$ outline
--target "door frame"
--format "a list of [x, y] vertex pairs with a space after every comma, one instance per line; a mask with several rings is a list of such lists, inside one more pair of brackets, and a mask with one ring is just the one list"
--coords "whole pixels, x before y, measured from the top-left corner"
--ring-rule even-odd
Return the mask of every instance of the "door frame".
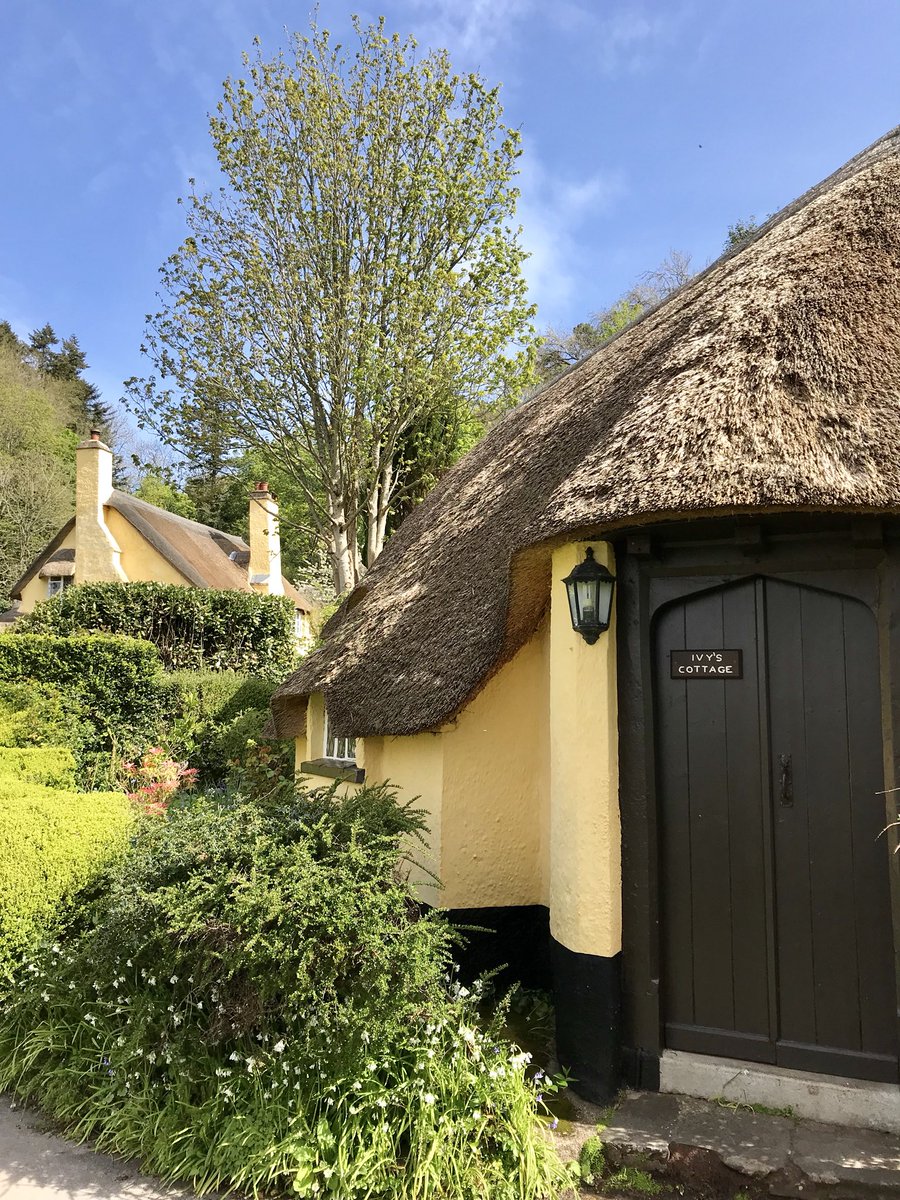
[[[627, 1084], [657, 1090], [663, 1041], [661, 928], [659, 906], [660, 863], [653, 677], [653, 618], [664, 604], [718, 586], [764, 575], [860, 599], [875, 615], [878, 635], [886, 823], [896, 816], [900, 794], [889, 791], [900, 784], [900, 520], [788, 514], [703, 520], [626, 531], [616, 540], [618, 587], [617, 611], [619, 735], [619, 782], [622, 831], [623, 941], [623, 1069]], [[891, 853], [889, 864], [896, 989], [900, 1001], [900, 854]], [[891, 852], [900, 844], [900, 830], [886, 834]]]

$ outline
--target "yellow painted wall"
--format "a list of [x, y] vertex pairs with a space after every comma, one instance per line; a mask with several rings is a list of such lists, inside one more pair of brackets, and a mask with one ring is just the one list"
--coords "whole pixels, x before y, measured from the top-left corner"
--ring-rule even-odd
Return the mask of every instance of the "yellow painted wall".
[[[548, 743], [547, 692], [548, 632], [546, 626], [492, 679], [455, 722], [438, 731], [404, 737], [360, 739], [357, 743], [357, 764], [365, 768], [367, 783], [387, 781], [397, 785], [404, 797], [416, 797], [429, 815], [430, 845], [425, 866], [439, 876], [444, 887], [437, 893], [423, 872], [416, 873], [423, 899], [444, 907], [467, 908], [548, 903]], [[320, 693], [309, 698], [306, 736], [296, 740], [297, 763], [324, 755], [324, 703]]]
[[[358, 741], [357, 761], [370, 783], [389, 780], [399, 786], [404, 797], [419, 796], [431, 819], [431, 860], [444, 885], [442, 892], [423, 891], [423, 899], [454, 909], [548, 904], [553, 937], [563, 946], [580, 953], [611, 957], [621, 950], [621, 837], [619, 811], [615, 624], [591, 647], [572, 628], [563, 580], [584, 557], [588, 542], [563, 546], [554, 552], [550, 616], [527, 644], [487, 684], [455, 720], [436, 733]], [[306, 737], [297, 739], [298, 762], [324, 755], [324, 704], [321, 694], [310, 698]], [[608, 544], [593, 542], [596, 559], [614, 571], [613, 550]]]
[[116, 510], [106, 507], [103, 512], [111, 533], [121, 548], [121, 563], [126, 579], [132, 582], [155, 582], [187, 585], [188, 581]]
[[[19, 607], [19, 612], [26, 613], [32, 611], [36, 604], [48, 598], [47, 586], [48, 582], [46, 578], [41, 578], [36, 574], [22, 589], [21, 600]], [[58, 549], [75, 549], [75, 532], [73, 528]]]
[[[415, 863], [409, 876], [417, 885], [421, 900], [431, 905], [449, 907], [451, 903], [446, 886], [447, 874], [443, 853], [444, 819], [447, 804], [444, 777], [444, 762], [445, 736], [439, 733], [424, 733], [409, 737], [365, 739], [361, 755], [358, 747], [357, 762], [366, 769], [366, 783], [388, 781], [397, 786], [403, 798], [418, 797], [416, 806], [428, 812], [429, 835], [427, 848], [416, 842], [411, 845], [410, 854]], [[434, 882], [436, 875], [445, 886], [439, 889]]]
[[[609, 957], [621, 951], [621, 833], [619, 816], [615, 614], [611, 628], [592, 646], [573, 632], [565, 589], [558, 584], [584, 558], [588, 542], [561, 546], [553, 554], [550, 636], [550, 903], [551, 933], [562, 945], [577, 952]], [[593, 542], [595, 559], [615, 572], [611, 545]]]
[[549, 809], [548, 769], [547, 632], [545, 627], [491, 680], [444, 733], [444, 774], [441, 834], [442, 872], [445, 883], [444, 905], [455, 908], [545, 904], [549, 900], [546, 861]]

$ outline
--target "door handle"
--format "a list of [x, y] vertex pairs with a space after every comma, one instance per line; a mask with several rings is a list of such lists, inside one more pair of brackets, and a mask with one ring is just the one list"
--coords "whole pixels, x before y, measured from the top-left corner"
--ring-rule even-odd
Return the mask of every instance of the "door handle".
[[789, 807], [793, 806], [793, 792], [792, 759], [790, 755], [781, 754], [780, 757], [780, 804], [784, 807]]

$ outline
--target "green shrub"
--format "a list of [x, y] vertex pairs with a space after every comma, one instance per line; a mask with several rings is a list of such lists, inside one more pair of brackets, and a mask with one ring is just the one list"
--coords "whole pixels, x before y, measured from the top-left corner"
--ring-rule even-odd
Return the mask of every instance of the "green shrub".
[[94, 583], [75, 586], [40, 604], [17, 622], [16, 632], [68, 635], [93, 631], [144, 639], [154, 644], [166, 670], [205, 668], [216, 670], [241, 670], [280, 681], [292, 668], [296, 659], [296, 645], [293, 632], [294, 606], [288, 598], [239, 591], [195, 588], [169, 584], [139, 583]]
[[[111, 856], [124, 847], [131, 814], [124, 794], [79, 794], [61, 787], [74, 770], [74, 760], [69, 749], [48, 747], [39, 749], [0, 750], [0, 980], [8, 977], [15, 960], [34, 942], [53, 928], [74, 892], [92, 880]], [[55, 783], [51, 788], [35, 780]]]
[[0, 1026], [0, 1087], [35, 1097], [79, 1137], [96, 1137], [98, 1147], [142, 1158], [147, 1169], [198, 1187], [389, 1200], [535, 1200], [556, 1195], [569, 1178], [539, 1126], [539, 1097], [524, 1071], [528, 1057], [500, 1038], [499, 1021], [479, 1029], [476, 997], [450, 982], [452, 932], [440, 914], [422, 914], [403, 878], [401, 843], [422, 832], [422, 819], [381, 786], [341, 800], [332, 792], [280, 793], [269, 803], [196, 801], [142, 826], [129, 855], [114, 866], [80, 923], [28, 965]]
[[199, 670], [172, 672], [169, 677], [177, 685], [184, 696], [190, 698], [200, 718], [219, 725], [228, 722], [241, 713], [251, 709], [268, 710], [269, 701], [278, 684], [275, 680], [232, 670], [218, 671]]
[[186, 759], [198, 772], [201, 786], [220, 785], [235, 775], [254, 768], [262, 756], [270, 768], [287, 778], [293, 774], [293, 743], [263, 739], [262, 732], [269, 715], [268, 702], [277, 685], [275, 681], [236, 672], [173, 672], [170, 677], [181, 693], [181, 716], [173, 727], [169, 743], [175, 754]]
[[20, 634], [0, 638], [0, 681], [23, 683], [30, 681], [58, 688], [73, 700], [73, 709], [85, 731], [83, 738], [85, 747], [80, 757], [83, 776], [108, 778], [110, 753], [125, 757], [160, 739], [180, 707], [180, 694], [176, 686], [164, 676], [156, 649], [146, 641], [106, 635], [75, 635], [68, 637], [45, 634]]
[[78, 700], [54, 684], [39, 684], [33, 681], [23, 682], [2, 681], [0, 685], [0, 746], [15, 747], [50, 745], [64, 745], [76, 749], [82, 745], [85, 735], [84, 713]]

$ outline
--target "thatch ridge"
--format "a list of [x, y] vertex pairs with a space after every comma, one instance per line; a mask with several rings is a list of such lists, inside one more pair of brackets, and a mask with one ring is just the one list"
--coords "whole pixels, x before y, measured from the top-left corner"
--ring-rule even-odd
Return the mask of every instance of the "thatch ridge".
[[[277, 729], [286, 735], [301, 727], [306, 695], [324, 690], [334, 731], [361, 736], [410, 733], [435, 727], [459, 711], [496, 667], [514, 653], [536, 626], [546, 601], [547, 546], [555, 541], [660, 520], [743, 511], [899, 511], [900, 507], [900, 135], [897, 128], [771, 219], [746, 244], [730, 250], [660, 305], [503, 418], [406, 520], [366, 579], [326, 628], [327, 642], [279, 689], [272, 707]], [[523, 571], [532, 585], [515, 583]]]

